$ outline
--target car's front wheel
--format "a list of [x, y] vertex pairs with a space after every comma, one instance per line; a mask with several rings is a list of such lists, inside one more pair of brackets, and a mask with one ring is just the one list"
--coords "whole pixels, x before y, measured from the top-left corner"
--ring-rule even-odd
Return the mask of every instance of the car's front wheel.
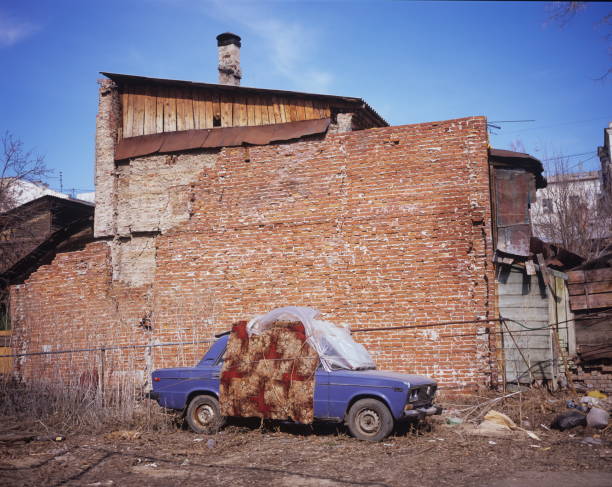
[[377, 399], [367, 398], [356, 401], [350, 408], [347, 419], [347, 423], [349, 430], [354, 437], [361, 440], [372, 441], [379, 441], [387, 437], [393, 431], [394, 421], [392, 416], [386, 405]]
[[222, 427], [225, 422], [225, 418], [220, 413], [220, 409], [218, 400], [212, 396], [204, 395], [198, 395], [191, 400], [186, 413], [186, 420], [189, 426], [194, 432], [204, 434], [214, 434]]

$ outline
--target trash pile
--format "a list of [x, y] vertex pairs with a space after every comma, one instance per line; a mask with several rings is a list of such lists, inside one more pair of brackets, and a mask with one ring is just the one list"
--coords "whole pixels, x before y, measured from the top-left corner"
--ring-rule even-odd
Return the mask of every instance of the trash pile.
[[[444, 420], [447, 427], [456, 428], [458, 433], [463, 433], [467, 435], [520, 440], [528, 438], [542, 443], [550, 435], [552, 430], [564, 431], [581, 426], [584, 437], [578, 437], [574, 433], [569, 436], [589, 445], [601, 445], [605, 443], [605, 433], [609, 428], [610, 411], [612, 410], [612, 400], [599, 391], [590, 391], [582, 397], [567, 400], [552, 397], [543, 391], [528, 391], [518, 391], [488, 400], [475, 405], [459, 405], [447, 408]], [[508, 414], [500, 412], [499, 408], [504, 409]], [[564, 412], [559, 412], [559, 408], [565, 408]], [[540, 448], [537, 444], [531, 446]], [[512, 418], [518, 419], [516, 423]]]
[[553, 429], [564, 431], [578, 426], [589, 427], [599, 430], [602, 430], [608, 427], [610, 404], [606, 395], [598, 391], [590, 391], [577, 402], [573, 400], [568, 400], [566, 404], [567, 408], [572, 410], [556, 416], [550, 426]]

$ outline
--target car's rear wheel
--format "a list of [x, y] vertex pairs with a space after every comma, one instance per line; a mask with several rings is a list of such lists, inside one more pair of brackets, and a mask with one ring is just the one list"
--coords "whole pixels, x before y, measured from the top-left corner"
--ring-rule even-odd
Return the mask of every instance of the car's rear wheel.
[[191, 400], [186, 413], [186, 420], [189, 426], [194, 432], [204, 434], [214, 434], [225, 424], [225, 418], [220, 413], [220, 409], [218, 400], [212, 396], [202, 395], [198, 395]]
[[392, 416], [386, 405], [377, 399], [367, 398], [356, 401], [351, 407], [348, 414], [347, 423], [349, 430], [354, 437], [361, 440], [370, 441], [379, 441], [387, 437], [393, 431], [394, 421]]

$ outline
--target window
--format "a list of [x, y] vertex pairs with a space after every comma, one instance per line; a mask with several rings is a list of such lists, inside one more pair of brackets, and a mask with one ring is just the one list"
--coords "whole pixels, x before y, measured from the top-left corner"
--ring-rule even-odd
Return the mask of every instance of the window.
[[546, 198], [542, 200], [542, 208], [544, 213], [552, 213], [553, 211], [552, 199], [548, 198]]

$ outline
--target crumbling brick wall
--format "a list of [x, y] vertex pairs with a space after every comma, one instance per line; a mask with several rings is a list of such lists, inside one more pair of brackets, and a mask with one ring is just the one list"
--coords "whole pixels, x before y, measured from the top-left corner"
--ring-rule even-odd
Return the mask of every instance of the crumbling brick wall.
[[[104, 252], [106, 299], [78, 302], [81, 317], [115, 306], [128, 308], [125, 328], [137, 334], [124, 339], [137, 339], [141, 317], [150, 312], [151, 329], [146, 340], [176, 341], [177, 336], [206, 338], [238, 321], [286, 304], [317, 307], [329, 320], [361, 328], [475, 320], [495, 317], [486, 121], [479, 117], [432, 123], [366, 130], [267, 146], [227, 148], [212, 154], [178, 154], [178, 158], [192, 157], [191, 175], [170, 188], [176, 201], [185, 201], [189, 211], [152, 233], [116, 235], [113, 240], [88, 246], [81, 259], [101, 259]], [[495, 367], [489, 336], [474, 336], [487, 325], [470, 324], [356, 334], [355, 338], [366, 345], [381, 368], [429, 374], [448, 387], [471, 388], [490, 383]], [[66, 333], [94, 327], [51, 306], [52, 296], [65, 296], [71, 287], [100, 286], [77, 276], [77, 257], [68, 253], [38, 272], [13, 293], [15, 321], [28, 351], [36, 347], [27, 337], [37, 327], [35, 318], [40, 312], [49, 317], [48, 329], [61, 323]], [[138, 214], [153, 214], [146, 208], [133, 207], [129, 197], [125, 206], [117, 205], [117, 221], [138, 220]], [[146, 175], [147, 159], [154, 166], [166, 156], [143, 157], [131, 168], [118, 168], [126, 174]], [[146, 253], [130, 252], [127, 246], [137, 237], [152, 239]], [[138, 255], [144, 262], [124, 265], [111, 261], [126, 246], [124, 255]], [[161, 188], [153, 172], [139, 180], [146, 195], [148, 177], [152, 187]], [[112, 329], [122, 326], [108, 310], [103, 326]], [[73, 336], [62, 336], [52, 345], [59, 348], [73, 345]], [[157, 367], [173, 351], [155, 352], [151, 359]], [[40, 279], [54, 280], [53, 291], [40, 292]], [[137, 290], [141, 297], [127, 305], [130, 290]], [[121, 185], [127, 182], [118, 180], [115, 203], [121, 203]], [[66, 275], [56, 280], [58, 261]], [[158, 200], [141, 197], [142, 205]]]

